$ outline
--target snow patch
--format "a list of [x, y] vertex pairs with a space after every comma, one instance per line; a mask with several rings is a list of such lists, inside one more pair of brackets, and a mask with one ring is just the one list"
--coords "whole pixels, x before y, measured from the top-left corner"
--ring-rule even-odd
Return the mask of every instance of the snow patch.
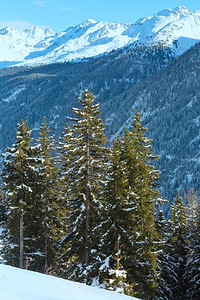
[[14, 91], [13, 90], [12, 94], [7, 98], [1, 100], [8, 103], [11, 101], [16, 100], [16, 96], [20, 93], [26, 89], [26, 87], [24, 86], [22, 86], [18, 88]]

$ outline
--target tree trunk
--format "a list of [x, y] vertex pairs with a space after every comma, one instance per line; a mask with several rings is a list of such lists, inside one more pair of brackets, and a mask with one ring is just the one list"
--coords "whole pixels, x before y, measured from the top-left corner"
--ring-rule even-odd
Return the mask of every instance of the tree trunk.
[[23, 269], [23, 258], [24, 252], [23, 254], [24, 250], [24, 246], [23, 239], [24, 241], [23, 232], [24, 228], [22, 227], [24, 226], [23, 222], [24, 224], [23, 219], [23, 213], [21, 213], [20, 222], [20, 268]]

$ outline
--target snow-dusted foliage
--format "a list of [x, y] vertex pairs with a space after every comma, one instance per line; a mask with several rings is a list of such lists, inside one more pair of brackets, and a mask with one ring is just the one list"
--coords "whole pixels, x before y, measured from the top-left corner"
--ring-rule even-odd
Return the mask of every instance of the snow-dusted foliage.
[[140, 113], [136, 112], [131, 129], [126, 128], [113, 142], [112, 147], [105, 147], [106, 139], [98, 104], [94, 104], [94, 95], [86, 89], [79, 100], [79, 108], [74, 108], [74, 117], [69, 120], [74, 123], [72, 129], [67, 123], [58, 148], [58, 160], [52, 158], [51, 152], [55, 151], [55, 142], [45, 118], [35, 146], [31, 146], [31, 132], [23, 119], [18, 127], [15, 143], [4, 154], [4, 166], [2, 174], [1, 215], [3, 222], [3, 240], [0, 244], [0, 260], [4, 259], [10, 264], [47, 273], [56, 273], [66, 278], [114, 290], [131, 295], [135, 295], [144, 299], [187, 300], [192, 296], [195, 300], [199, 299], [199, 262], [199, 197], [193, 189], [186, 194], [187, 208], [178, 192], [171, 208], [170, 220], [165, 220], [161, 211], [155, 216], [155, 208], [160, 206], [161, 200], [157, 185], [159, 172], [151, 163], [158, 158], [152, 153], [152, 140], [146, 137], [147, 128], [142, 125]]
[[159, 257], [159, 268], [160, 274], [158, 283], [159, 285], [157, 291], [157, 299], [185, 299], [186, 295], [187, 283], [184, 276], [185, 272], [188, 253], [189, 240], [187, 238], [188, 228], [186, 218], [186, 209], [182, 199], [177, 190], [177, 194], [174, 202], [171, 207], [171, 217], [168, 225], [163, 227], [165, 238], [163, 247], [161, 247], [162, 251]]
[[[99, 263], [99, 258], [98, 247], [100, 234], [99, 229], [101, 219], [102, 203], [102, 190], [106, 180], [106, 174], [107, 164], [106, 160], [108, 150], [103, 146], [106, 142], [102, 120], [100, 117], [99, 105], [94, 103], [94, 96], [86, 89], [83, 94], [83, 98], [78, 98], [82, 108], [74, 108], [73, 112], [77, 116], [73, 121], [74, 122], [72, 134], [67, 140], [67, 127], [64, 136], [64, 151], [66, 151], [66, 155], [60, 155], [64, 160], [62, 164], [63, 170], [63, 186], [66, 191], [66, 184], [68, 188], [68, 193], [64, 193], [66, 199], [68, 214], [67, 219], [67, 234], [65, 238], [61, 240], [61, 247], [64, 247], [66, 253], [63, 253], [62, 262], [65, 266], [64, 273], [70, 278], [88, 283], [92, 281], [97, 274], [97, 267], [93, 266]], [[65, 161], [68, 154], [70, 161]]]
[[7, 148], [4, 158], [4, 166], [2, 174], [3, 204], [6, 214], [3, 229], [4, 241], [3, 248], [3, 252], [6, 262], [14, 266], [18, 266], [40, 271], [47, 271], [50, 266], [55, 265], [56, 255], [56, 242], [62, 234], [61, 227], [62, 220], [61, 216], [65, 211], [64, 207], [60, 209], [60, 202], [58, 199], [58, 178], [55, 165], [50, 155], [55, 146], [53, 138], [48, 136], [49, 132], [49, 128], [45, 118], [41, 128], [41, 133], [36, 146], [31, 146], [31, 131], [23, 120], [19, 124], [15, 142], [11, 148]]
[[35, 201], [37, 193], [37, 181], [40, 176], [39, 171], [36, 167], [37, 163], [37, 158], [35, 157], [36, 149], [30, 146], [31, 140], [31, 131], [23, 120], [18, 124], [18, 128], [16, 136], [16, 141], [11, 148], [7, 148], [6, 152], [4, 155], [4, 166], [2, 174], [4, 197], [4, 204], [6, 213], [5, 236], [5, 240], [4, 244], [5, 250], [5, 258], [7, 262], [15, 266], [19, 266], [23, 269], [26, 255], [34, 256], [33, 249], [35, 249], [34, 244], [35, 237], [33, 234], [29, 235], [30, 231], [36, 235], [38, 224], [37, 222], [30, 222], [30, 217], [35, 208]]
[[110, 268], [113, 268], [114, 261], [113, 257], [117, 250], [118, 242], [120, 247], [120, 255], [122, 255], [121, 263], [124, 270], [127, 270], [127, 283], [135, 284], [134, 290], [136, 295], [143, 298], [154, 293], [157, 278], [156, 267], [156, 253], [154, 247], [154, 242], [156, 238], [156, 233], [154, 221], [155, 217], [154, 206], [159, 197], [159, 192], [156, 187], [156, 183], [159, 177], [159, 173], [151, 163], [152, 160], [156, 159], [151, 150], [152, 147], [150, 138], [144, 137], [144, 133], [148, 130], [141, 124], [140, 114], [137, 112], [133, 122], [133, 129], [130, 131], [126, 129], [123, 135], [118, 137], [114, 142], [111, 151], [111, 165], [109, 171], [109, 182], [106, 188], [105, 197], [107, 201], [107, 214], [105, 220], [105, 229], [107, 229], [102, 238], [102, 247], [107, 255], [106, 260], [109, 259]]
[[189, 246], [189, 250], [187, 262], [185, 272], [185, 280], [187, 284], [187, 299], [194, 299], [196, 300], [200, 298], [200, 199], [196, 192], [192, 189], [187, 192], [186, 196], [187, 204], [187, 217], [189, 224], [189, 233], [188, 238], [190, 242]]

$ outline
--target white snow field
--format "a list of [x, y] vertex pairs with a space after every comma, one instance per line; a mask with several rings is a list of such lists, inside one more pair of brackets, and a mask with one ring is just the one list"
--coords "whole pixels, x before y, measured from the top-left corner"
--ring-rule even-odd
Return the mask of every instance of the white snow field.
[[7, 27], [0, 30], [0, 67], [7, 67], [15, 65], [26, 65], [31, 66], [58, 62], [75, 61], [104, 54], [116, 49], [132, 44], [137, 47], [138, 43], [148, 46], [162, 45], [166, 47], [172, 48], [175, 55], [180, 55], [200, 40], [200, 11], [192, 12], [183, 6], [179, 6], [173, 9], [166, 9], [157, 13], [152, 16], [139, 19], [135, 24], [125, 23], [126, 24], [99, 22], [89, 19], [77, 26], [71, 27], [60, 33], [56, 33], [50, 29], [43, 29], [36, 26], [22, 31]]
[[47, 275], [42, 274], [5, 265], [0, 264], [0, 300], [130, 300], [137, 299], [132, 297], [131, 297], [114, 292], [101, 289], [94, 287], [87, 286], [87, 285], [66, 280]]

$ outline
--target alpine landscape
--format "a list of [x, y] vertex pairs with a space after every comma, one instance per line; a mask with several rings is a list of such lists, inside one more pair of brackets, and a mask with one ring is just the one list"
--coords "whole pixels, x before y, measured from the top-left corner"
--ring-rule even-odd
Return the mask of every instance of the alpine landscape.
[[[133, 23], [112, 23], [90, 19], [57, 33], [50, 28], [32, 26], [25, 29], [18, 29], [6, 26], [0, 30], [0, 166], [1, 170], [0, 241], [0, 299], [38, 300], [125, 299], [182, 300], [200, 300], [200, 109], [200, 10], [192, 11], [180, 5], [139, 19]], [[36, 1], [42, 7], [44, 1]]]

